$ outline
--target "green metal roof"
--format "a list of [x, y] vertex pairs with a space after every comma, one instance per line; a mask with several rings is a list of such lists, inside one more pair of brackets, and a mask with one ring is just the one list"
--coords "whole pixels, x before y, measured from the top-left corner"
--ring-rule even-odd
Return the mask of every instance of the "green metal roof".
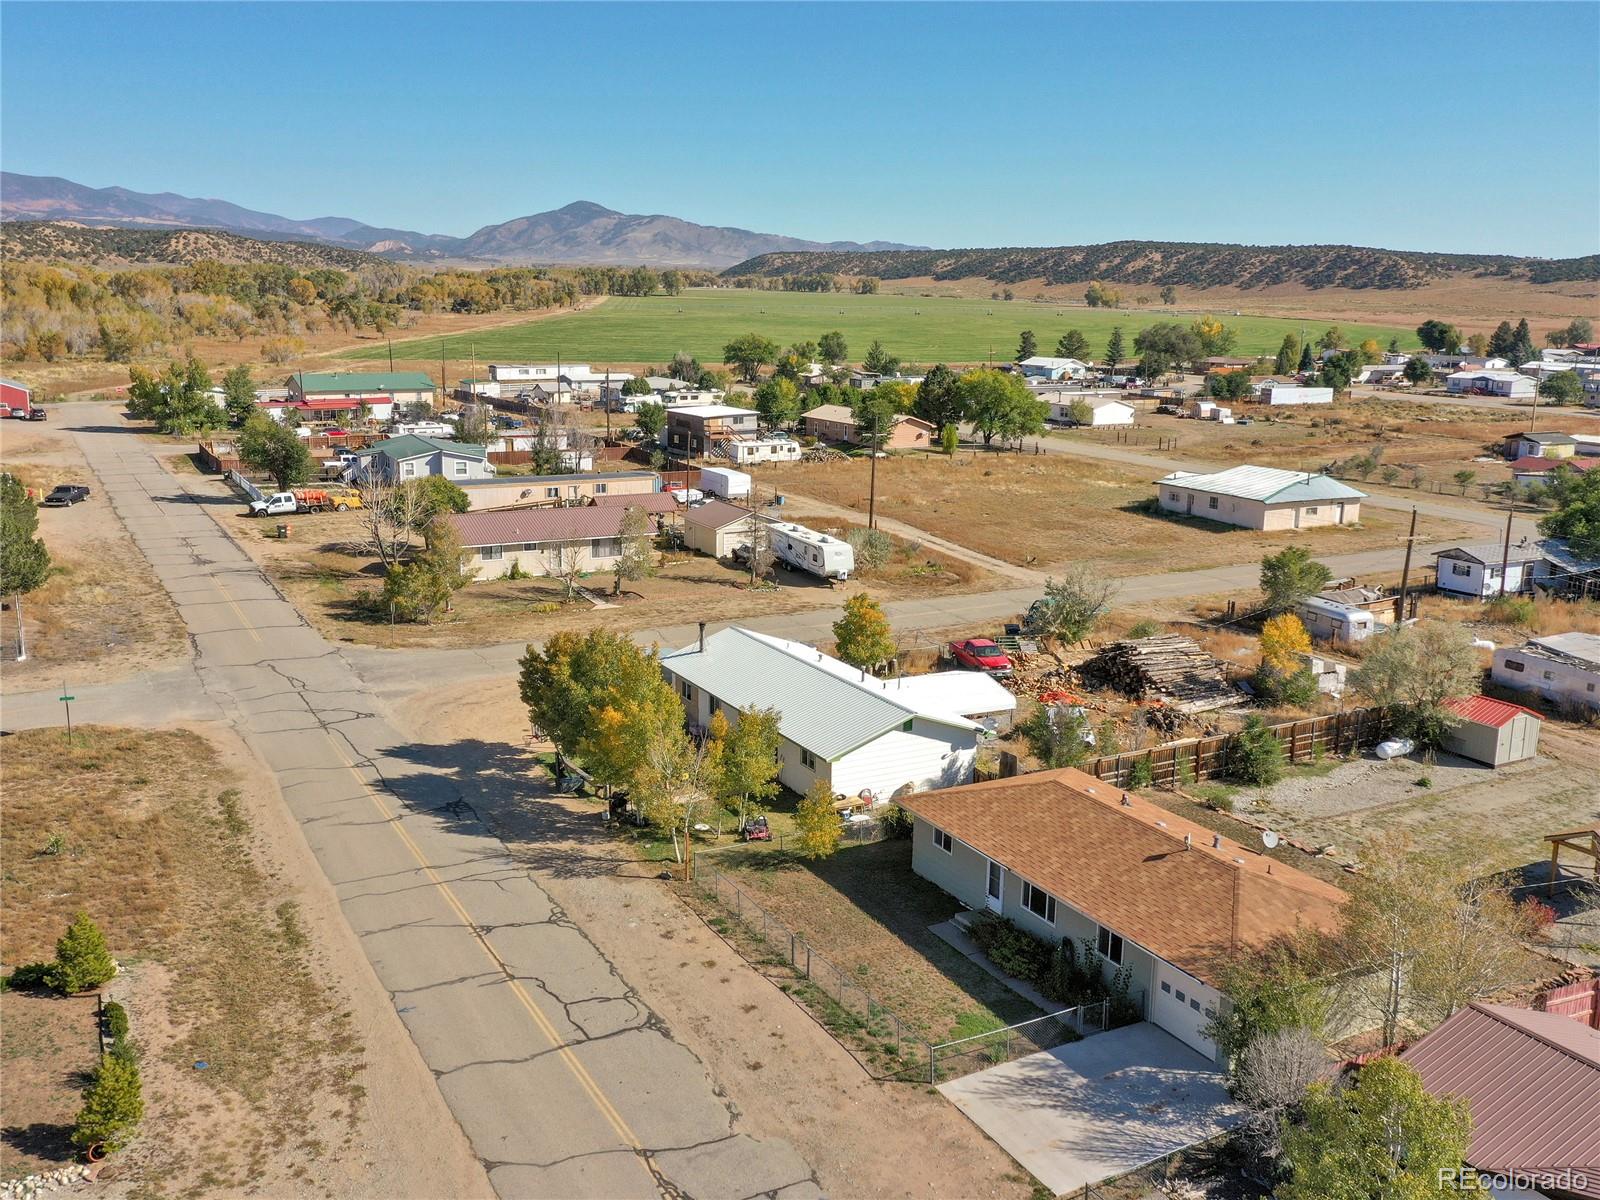
[[304, 394], [327, 393], [352, 393], [398, 391], [436, 390], [436, 386], [429, 376], [420, 371], [401, 371], [396, 372], [297, 372], [287, 380], [288, 386], [300, 388]]
[[361, 452], [361, 456], [380, 453], [397, 461], [443, 452], [461, 457], [484, 459], [488, 453], [484, 445], [429, 438], [413, 434], [407, 434], [374, 444]]

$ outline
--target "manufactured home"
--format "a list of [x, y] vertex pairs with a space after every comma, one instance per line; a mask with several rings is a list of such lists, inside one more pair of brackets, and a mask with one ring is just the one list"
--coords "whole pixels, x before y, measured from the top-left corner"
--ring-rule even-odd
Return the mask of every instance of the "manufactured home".
[[1246, 465], [1211, 473], [1174, 472], [1155, 481], [1159, 506], [1165, 511], [1195, 516], [1247, 528], [1271, 531], [1353, 524], [1360, 520], [1360, 504], [1366, 495], [1326, 475]]

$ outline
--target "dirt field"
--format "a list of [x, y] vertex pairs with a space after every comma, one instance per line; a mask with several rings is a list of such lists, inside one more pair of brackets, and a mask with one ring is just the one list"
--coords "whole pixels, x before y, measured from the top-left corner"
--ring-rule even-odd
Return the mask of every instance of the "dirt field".
[[436, 614], [432, 624], [398, 623], [367, 613], [356, 603], [361, 592], [381, 590], [380, 565], [362, 549], [359, 513], [328, 513], [295, 518], [290, 541], [275, 538], [276, 523], [245, 517], [241, 506], [219, 508], [224, 524], [314, 625], [331, 638], [382, 646], [460, 646], [542, 638], [560, 629], [590, 627], [598, 618], [622, 630], [683, 622], [692, 619], [720, 620], [837, 605], [855, 591], [867, 591], [881, 599], [984, 590], [995, 578], [972, 564], [931, 549], [900, 546], [888, 567], [833, 587], [796, 572], [780, 569], [778, 590], [750, 590], [747, 573], [703, 556], [680, 551], [654, 577], [628, 584], [621, 599], [611, 598], [612, 576], [598, 572], [584, 582], [607, 607], [600, 609], [584, 599], [564, 604], [561, 583], [545, 578], [475, 582], [455, 593], [452, 612]]
[[32, 422], [6, 421], [0, 427], [0, 466], [40, 494], [61, 482], [86, 483], [91, 489], [91, 499], [68, 508], [39, 510], [39, 532], [51, 554], [55, 572], [42, 588], [23, 599], [29, 660], [16, 664], [16, 615], [9, 602], [0, 617], [0, 637], [4, 643], [4, 690], [26, 690], [92, 678], [100, 683], [176, 663], [188, 650], [174, 606], [137, 549], [69, 436]]
[[595, 805], [549, 794], [526, 746], [527, 720], [512, 679], [416, 694], [396, 706], [402, 727], [440, 754], [454, 753], [473, 767], [459, 775], [466, 798], [590, 936], [647, 1004], [708, 1067], [753, 1134], [787, 1137], [812, 1166], [829, 1195], [921, 1198], [944, 1196], [1022, 1200], [1030, 1195], [1031, 1179], [937, 1092], [914, 1085], [876, 1082], [799, 1006], [684, 905], [650, 865], [605, 833]]
[[[1114, 576], [1180, 570], [1253, 560], [1293, 542], [1322, 555], [1399, 546], [1404, 531], [1396, 515], [1375, 510], [1364, 511], [1361, 526], [1271, 534], [1217, 525], [1203, 520], [1151, 515], [1139, 509], [1153, 494], [1151, 470], [1049, 456], [962, 454], [950, 459], [940, 455], [900, 456], [878, 463], [878, 512], [1011, 563], [1046, 571], [1079, 560], [1091, 560]], [[758, 475], [763, 485], [863, 511], [866, 506], [868, 462], [787, 464], [763, 468]]]
[[[89, 726], [68, 746], [60, 730], [25, 731], [7, 738], [3, 837], [7, 870], [3, 954], [7, 965], [49, 958], [55, 938], [77, 908], [92, 913], [125, 970], [105, 990], [127, 1007], [141, 1058], [147, 1114], [138, 1136], [100, 1175], [116, 1196], [203, 1195], [244, 1192], [374, 1198], [402, 1195], [488, 1195], [487, 1183], [364, 959], [280, 798], [260, 777], [244, 747], [226, 731], [139, 731]], [[82, 1065], [58, 1016], [66, 1002], [41, 1000], [14, 1014], [7, 996], [5, 1172], [65, 1160]], [[14, 1040], [13, 1014], [23, 1021], [23, 1039]]]

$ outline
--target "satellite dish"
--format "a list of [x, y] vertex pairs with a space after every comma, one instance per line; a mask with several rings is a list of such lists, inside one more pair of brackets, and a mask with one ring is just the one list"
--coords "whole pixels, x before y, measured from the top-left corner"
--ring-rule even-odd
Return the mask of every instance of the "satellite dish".
[[1275, 848], [1279, 845], [1280, 839], [1279, 835], [1273, 831], [1269, 830], [1262, 831], [1261, 839], [1264, 845], [1267, 849], [1271, 849]]

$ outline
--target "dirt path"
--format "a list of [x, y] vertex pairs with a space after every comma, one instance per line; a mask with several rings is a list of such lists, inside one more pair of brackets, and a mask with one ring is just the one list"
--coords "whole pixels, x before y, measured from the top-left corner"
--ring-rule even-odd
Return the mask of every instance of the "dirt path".
[[468, 740], [489, 746], [479, 758], [487, 767], [462, 785], [472, 803], [573, 920], [587, 929], [621, 974], [721, 1084], [752, 1135], [786, 1137], [814, 1168], [819, 1182], [830, 1195], [860, 1197], [1025, 1197], [1030, 1183], [1014, 1162], [941, 1097], [917, 1086], [876, 1082], [806, 1013], [684, 906], [654, 872], [606, 835], [598, 811], [591, 805], [555, 796], [528, 772], [526, 716], [512, 679], [489, 686], [474, 684], [416, 695], [398, 708], [399, 722], [434, 744]]

